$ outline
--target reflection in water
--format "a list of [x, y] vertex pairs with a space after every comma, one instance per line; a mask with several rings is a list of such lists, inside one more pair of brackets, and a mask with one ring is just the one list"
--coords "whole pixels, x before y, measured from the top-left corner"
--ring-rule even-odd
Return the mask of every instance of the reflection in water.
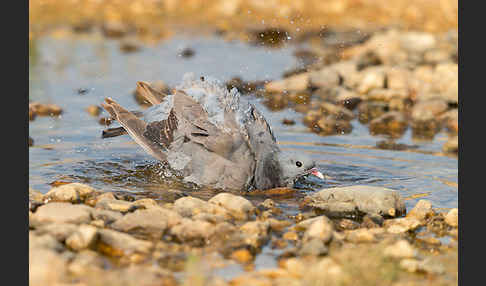
[[[30, 52], [29, 87], [31, 100], [56, 103], [64, 109], [62, 118], [39, 117], [30, 123], [29, 134], [37, 144], [29, 149], [29, 186], [47, 193], [54, 181], [75, 181], [88, 183], [99, 190], [143, 194], [155, 198], [164, 196], [168, 189], [182, 190], [183, 194], [188, 194], [207, 199], [222, 190], [210, 190], [183, 183], [177, 176], [168, 176], [164, 168], [126, 136], [101, 140], [101, 131], [105, 128], [98, 123], [98, 119], [85, 112], [87, 106], [100, 104], [106, 96], [116, 97], [120, 104], [133, 110], [140, 109], [132, 95], [137, 80], [149, 81], [162, 80], [170, 86], [177, 84], [185, 72], [191, 71], [201, 75], [210, 75], [225, 81], [237, 76], [245, 81], [266, 80], [281, 77], [282, 71], [294, 68], [298, 62], [293, 56], [295, 47], [269, 50], [240, 43], [229, 43], [217, 38], [175, 37], [154, 47], [145, 47], [136, 53], [122, 54], [116, 41], [103, 39], [95, 35], [63, 39], [43, 38], [38, 40]], [[288, 108], [272, 112], [261, 103], [264, 99], [249, 96], [251, 100], [267, 118], [282, 147], [312, 154], [318, 163], [318, 167], [326, 177], [324, 181], [311, 177], [300, 179], [296, 185], [299, 190], [294, 197], [274, 197], [275, 201], [285, 207], [288, 215], [296, 214], [301, 196], [322, 188], [361, 184], [377, 185], [399, 190], [406, 199], [407, 208], [412, 207], [421, 197], [430, 200], [434, 207], [443, 208], [457, 207], [457, 157], [437, 156], [447, 135], [438, 133], [432, 141], [414, 141], [410, 127], [392, 146], [381, 143], [387, 137], [370, 135], [367, 126], [352, 120], [353, 130], [350, 134], [337, 136], [320, 136], [310, 132], [301, 122], [302, 115]], [[184, 59], [178, 56], [180, 46], [194, 46], [195, 56]], [[297, 123], [293, 125], [283, 124], [284, 119], [293, 119]], [[255, 204], [265, 198], [248, 196]], [[89, 89], [87, 93], [78, 93], [79, 88]], [[108, 115], [104, 111], [100, 117]]]

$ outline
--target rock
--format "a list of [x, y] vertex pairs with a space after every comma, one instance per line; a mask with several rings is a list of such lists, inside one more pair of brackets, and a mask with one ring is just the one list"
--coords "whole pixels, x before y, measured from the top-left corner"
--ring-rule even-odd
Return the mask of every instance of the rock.
[[305, 241], [313, 239], [319, 239], [326, 243], [330, 242], [332, 238], [333, 230], [333, 226], [331, 221], [325, 216], [321, 216], [314, 218], [303, 221], [298, 224], [299, 228], [309, 224], [304, 233], [303, 240]]
[[115, 199], [117, 199], [115, 195], [111, 192], [105, 192], [107, 193], [103, 193], [96, 196], [91, 196], [86, 199], [84, 203], [90, 206], [95, 207], [97, 202], [103, 199], [117, 200]]
[[146, 209], [151, 208], [159, 208], [159, 206], [157, 202], [153, 199], [148, 198], [144, 198], [135, 201], [131, 203], [134, 206]]
[[408, 126], [408, 122], [404, 115], [400, 112], [394, 111], [390, 111], [376, 118], [369, 122], [369, 126], [370, 134], [375, 135], [380, 134], [384, 134], [389, 135], [393, 138], [398, 138], [402, 136], [405, 132]]
[[80, 225], [78, 229], [69, 236], [66, 240], [66, 245], [72, 249], [78, 251], [93, 246], [97, 238], [97, 228], [93, 226], [89, 225]]
[[125, 213], [136, 210], [138, 207], [133, 205], [131, 202], [120, 200], [104, 198], [102, 198], [96, 202], [95, 208], [108, 210], [115, 211], [123, 213]]
[[192, 197], [184, 197], [179, 199], [174, 202], [174, 211], [178, 212], [181, 216], [188, 217], [201, 213], [206, 213], [222, 215], [228, 218], [232, 218], [231, 217], [226, 210], [226, 209], [216, 204], [210, 203], [200, 199]]
[[361, 226], [363, 227], [370, 228], [377, 228], [382, 227], [383, 223], [384, 223], [384, 219], [382, 216], [375, 214], [368, 214], [363, 217], [363, 218]]
[[137, 38], [133, 37], [127, 37], [129, 38], [124, 38], [120, 43], [119, 47], [122, 52], [127, 53], [131, 53], [139, 51], [141, 49], [141, 45], [139, 40]]
[[36, 228], [37, 233], [40, 234], [47, 234], [51, 235], [55, 238], [60, 242], [63, 243], [66, 239], [68, 237], [78, 229], [76, 228], [78, 228], [76, 224], [68, 223], [52, 223], [48, 224], [45, 224], [40, 226]]
[[343, 230], [347, 230], [356, 229], [360, 227], [360, 225], [358, 222], [348, 219], [342, 219], [338, 221], [337, 228]]
[[319, 119], [312, 128], [313, 131], [322, 135], [323, 135], [346, 134], [351, 132], [352, 130], [352, 126], [350, 122], [345, 120], [340, 120], [336, 119], [331, 116], [326, 117], [324, 116]]
[[35, 226], [50, 223], [71, 223], [75, 224], [88, 223], [91, 221], [91, 208], [85, 205], [73, 205], [69, 203], [53, 202], [40, 206], [37, 210], [32, 216], [30, 222]]
[[316, 193], [305, 198], [304, 204], [324, 212], [328, 216], [334, 217], [361, 216], [364, 214], [378, 214], [384, 217], [395, 217], [403, 215], [406, 210], [405, 205], [398, 192], [391, 189], [380, 187], [359, 185], [342, 187], [323, 189]]
[[244, 240], [246, 244], [253, 246], [257, 248], [261, 246], [266, 241], [267, 241], [270, 228], [270, 224], [266, 221], [265, 222], [257, 221], [251, 221], [247, 222], [240, 227], [239, 230], [244, 236]]
[[412, 210], [407, 214], [407, 217], [412, 218], [418, 219], [418, 220], [422, 221], [434, 215], [434, 211], [433, 211], [431, 202], [427, 200], [419, 200]]
[[68, 268], [69, 273], [75, 276], [80, 277], [88, 275], [91, 275], [97, 271], [101, 271], [104, 266], [104, 262], [100, 255], [96, 252], [92, 250], [85, 249], [78, 252], [71, 263], [69, 263]]
[[253, 258], [252, 254], [246, 249], [240, 249], [238, 250], [237, 250], [231, 254], [231, 258], [239, 263], [246, 264], [244, 263], [249, 263]]
[[387, 88], [391, 90], [399, 90], [403, 91], [409, 89], [409, 80], [412, 76], [412, 74], [408, 69], [396, 67], [393, 67], [386, 70]]
[[347, 281], [344, 279], [348, 278], [344, 272], [341, 266], [333, 259], [329, 257], [324, 257], [309, 266], [303, 280], [310, 284], [316, 281]]
[[128, 25], [120, 21], [116, 20], [109, 20], [103, 22], [102, 30], [104, 35], [108, 38], [120, 38], [122, 37], [129, 32], [129, 28]]
[[407, 217], [403, 218], [399, 218], [387, 220], [385, 221], [383, 226], [386, 228], [387, 232], [396, 234], [399, 233], [403, 233], [408, 231], [412, 231], [416, 229], [420, 226], [424, 224], [424, 223], [417, 219], [412, 217]]
[[38, 249], [45, 249], [60, 252], [64, 249], [63, 245], [51, 235], [49, 234], [40, 234], [38, 233], [33, 231], [29, 231], [29, 252]]
[[298, 254], [301, 256], [319, 256], [328, 254], [329, 250], [328, 248], [322, 240], [317, 238], [314, 238], [309, 240], [300, 242], [302, 243], [298, 250]]
[[234, 195], [229, 193], [219, 193], [208, 201], [210, 203], [221, 206], [227, 210], [234, 218], [239, 219], [246, 220], [253, 210], [255, 209], [252, 203], [243, 197]]
[[448, 108], [448, 104], [444, 100], [440, 99], [432, 99], [428, 100], [420, 101], [416, 103], [412, 109], [411, 117], [414, 122], [420, 122], [432, 120], [437, 120], [438, 116], [445, 112]]
[[450, 210], [445, 217], [444, 221], [449, 225], [453, 227], [458, 227], [458, 208], [454, 208]]
[[135, 253], [140, 253], [144, 254], [149, 252], [153, 246], [151, 242], [134, 238], [130, 235], [120, 232], [114, 230], [106, 229], [98, 229], [99, 240], [98, 247], [100, 251], [110, 256], [120, 256], [129, 255]]
[[322, 102], [320, 106], [321, 113], [328, 117], [331, 116], [335, 118], [336, 119], [344, 120], [348, 121], [353, 119], [355, 116], [349, 109], [336, 105], [326, 102]]
[[417, 271], [419, 268], [419, 261], [415, 259], [402, 259], [400, 262], [400, 267], [405, 270], [412, 273], [417, 272]]
[[303, 73], [288, 77], [284, 79], [270, 82], [264, 85], [267, 92], [281, 92], [288, 91], [286, 92], [293, 91], [306, 91], [309, 86], [310, 77], [309, 73]]
[[293, 258], [284, 259], [281, 263], [279, 263], [280, 267], [284, 268], [290, 275], [294, 277], [299, 278], [303, 277], [306, 273], [307, 267], [306, 263], [304, 263], [302, 259], [291, 257]]
[[214, 233], [215, 228], [213, 224], [205, 221], [198, 221], [185, 218], [182, 218], [181, 222], [170, 229], [170, 234], [176, 237], [179, 241], [184, 242], [194, 242], [198, 245], [204, 244]]
[[278, 220], [273, 218], [270, 218], [266, 221], [268, 221], [270, 225], [270, 229], [277, 232], [281, 231], [285, 228], [291, 225], [292, 223], [289, 221], [282, 220]]
[[296, 122], [292, 119], [285, 118], [282, 120], [282, 124], [287, 125], [295, 125]]
[[365, 94], [369, 92], [370, 90], [378, 88], [383, 88], [385, 83], [385, 79], [386, 77], [385, 73], [382, 69], [378, 68], [369, 68], [361, 72], [361, 78], [357, 88], [357, 92], [361, 94]]
[[272, 286], [272, 284], [271, 279], [262, 275], [255, 274], [254, 272], [249, 272], [251, 273], [246, 273], [231, 279], [229, 282], [229, 285], [234, 286], [242, 286], [246, 285], [261, 286]]
[[384, 254], [385, 256], [389, 256], [395, 258], [413, 258], [417, 256], [416, 250], [415, 250], [407, 240], [402, 240], [398, 241], [392, 245], [388, 246], [384, 249]]
[[444, 121], [444, 124], [447, 129], [451, 135], [455, 135], [458, 134], [458, 127], [459, 129], [458, 120], [458, 109], [453, 109], [444, 113], [440, 118], [440, 120]]
[[135, 210], [137, 211], [127, 214], [114, 222], [111, 226], [114, 229], [125, 232], [135, 232], [140, 234], [149, 235], [154, 238], [160, 239], [168, 227], [174, 226], [181, 222], [182, 218], [177, 212], [159, 207], [156, 208], [144, 209]]
[[35, 248], [33, 249], [29, 249], [29, 285], [34, 286], [55, 285], [59, 285], [63, 282], [67, 282], [67, 259], [54, 251], [47, 249]]
[[422, 53], [436, 46], [437, 42], [433, 34], [422, 32], [408, 32], [400, 35], [400, 44], [402, 48], [409, 52]]
[[38, 191], [33, 189], [29, 187], [29, 209], [30, 211], [34, 211], [36, 210], [38, 206], [42, 205], [44, 202], [44, 198], [43, 194]]
[[93, 219], [96, 220], [100, 220], [104, 222], [105, 224], [109, 224], [123, 217], [123, 215], [119, 212], [101, 209], [93, 209], [91, 214]]
[[101, 114], [102, 110], [102, 108], [96, 105], [91, 105], [86, 108], [86, 112], [87, 112], [91, 115], [95, 117], [99, 116]]
[[357, 243], [364, 243], [373, 242], [377, 240], [377, 235], [381, 234], [385, 231], [384, 230], [380, 228], [373, 228], [369, 229], [363, 229], [349, 230], [345, 232], [345, 239], [350, 242]]
[[326, 88], [335, 87], [339, 85], [341, 80], [340, 76], [337, 70], [336, 70], [332, 68], [323, 68], [323, 69], [316, 71], [310, 72], [309, 75], [309, 84], [313, 87], [320, 88], [324, 87]]
[[71, 183], [67, 184], [52, 188], [50, 191], [45, 194], [45, 198], [49, 201], [66, 202], [72, 202], [74, 203], [82, 201], [91, 193], [95, 192], [95, 189], [87, 185], [80, 183]]
[[380, 101], [364, 101], [357, 105], [358, 111], [358, 119], [360, 123], [365, 124], [374, 119], [382, 115], [388, 111], [389, 107], [387, 103]]
[[57, 116], [61, 114], [62, 112], [62, 108], [57, 105], [53, 104], [43, 104], [36, 102], [31, 102], [33, 103], [29, 103], [29, 110], [30, 110], [37, 115], [42, 116]]
[[289, 231], [285, 233], [284, 233], [282, 237], [284, 239], [293, 241], [297, 241], [299, 238], [298, 234], [294, 231]]
[[452, 136], [454, 137], [450, 137], [447, 142], [443, 144], [442, 150], [447, 153], [458, 153], [458, 136]]

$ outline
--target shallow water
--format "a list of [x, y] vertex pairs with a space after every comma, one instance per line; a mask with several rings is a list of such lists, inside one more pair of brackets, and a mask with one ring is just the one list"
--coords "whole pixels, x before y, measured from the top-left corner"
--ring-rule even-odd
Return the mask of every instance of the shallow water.
[[[29, 100], [45, 103], [55, 103], [63, 108], [63, 113], [59, 118], [38, 117], [29, 124], [29, 134], [34, 140], [34, 147], [29, 148], [29, 185], [43, 192], [48, 192], [52, 181], [82, 181], [106, 191], [126, 191], [131, 192], [150, 191], [157, 192], [169, 187], [193, 191], [192, 187], [160, 178], [155, 160], [148, 155], [127, 136], [105, 139], [101, 139], [101, 131], [106, 127], [98, 124], [98, 118], [92, 116], [84, 110], [90, 105], [99, 105], [108, 95], [130, 110], [140, 109], [132, 94], [137, 80], [149, 81], [162, 80], [171, 86], [178, 84], [185, 72], [194, 72], [196, 76], [213, 76], [224, 82], [237, 75], [247, 81], [277, 79], [284, 71], [300, 65], [298, 61], [292, 54], [298, 47], [290, 45], [279, 49], [269, 49], [237, 42], [229, 42], [214, 36], [178, 35], [153, 46], [145, 46], [138, 52], [127, 54], [120, 51], [118, 41], [105, 39], [97, 34], [81, 36], [69, 36], [61, 38], [45, 37], [38, 40], [30, 59], [29, 83], [30, 87]], [[367, 128], [356, 120], [352, 121], [353, 131], [348, 135], [320, 136], [311, 132], [299, 121], [302, 115], [290, 109], [274, 112], [267, 109], [258, 98], [249, 96], [250, 100], [262, 111], [271, 125], [278, 140], [282, 147], [309, 153], [317, 160], [319, 169], [327, 176], [325, 182], [310, 177], [298, 186], [308, 193], [323, 187], [363, 184], [383, 186], [398, 190], [406, 200], [407, 209], [411, 207], [421, 198], [429, 199], [435, 208], [450, 208], [457, 207], [458, 162], [456, 157], [438, 155], [447, 137], [445, 133], [438, 133], [432, 141], [413, 141], [410, 128], [397, 142], [418, 147], [404, 151], [384, 150], [376, 148], [376, 144], [385, 138], [370, 135]], [[194, 57], [184, 58], [179, 56], [180, 51], [188, 46], [195, 51]], [[290, 126], [280, 123], [285, 118], [295, 119], [297, 124]], [[281, 202], [289, 205], [289, 212], [293, 211], [292, 200], [287, 199]], [[78, 89], [86, 89], [85, 93], [79, 94]], [[104, 111], [101, 116], [108, 116]]]
[[[48, 184], [54, 181], [80, 181], [105, 191], [122, 191], [146, 194], [153, 198], [163, 197], [166, 188], [181, 189], [196, 196], [209, 198], [213, 193], [202, 190], [196, 192], [192, 186], [182, 184], [176, 180], [167, 180], [160, 177], [157, 162], [126, 136], [101, 140], [101, 133], [105, 126], [100, 125], [97, 118], [84, 111], [90, 105], [99, 105], [108, 95], [130, 110], [140, 109], [133, 96], [136, 80], [150, 81], [162, 80], [171, 86], [177, 85], [185, 72], [193, 72], [198, 76], [213, 76], [224, 82], [237, 75], [247, 81], [277, 79], [285, 70], [298, 66], [299, 62], [292, 54], [297, 47], [289, 46], [279, 49], [269, 49], [236, 42], [228, 42], [214, 36], [200, 37], [181, 35], [169, 39], [153, 47], [144, 47], [138, 52], [127, 54], [120, 51], [118, 41], [107, 40], [96, 34], [82, 36], [57, 38], [45, 37], [36, 41], [30, 60], [29, 81], [30, 87], [29, 100], [44, 103], [55, 103], [63, 108], [63, 114], [58, 118], [38, 117], [29, 124], [29, 134], [34, 140], [34, 146], [29, 148], [29, 185], [44, 193], [52, 187]], [[404, 151], [383, 150], [375, 147], [384, 137], [370, 135], [367, 128], [356, 120], [352, 121], [353, 131], [348, 135], [320, 136], [311, 132], [299, 121], [302, 115], [290, 109], [274, 112], [270, 111], [261, 103], [261, 99], [249, 96], [251, 100], [266, 117], [282, 147], [308, 153], [316, 159], [319, 169], [327, 176], [325, 181], [310, 177], [299, 182], [298, 188], [303, 194], [327, 187], [361, 184], [383, 186], [398, 190], [405, 199], [408, 211], [420, 199], [425, 198], [432, 202], [433, 207], [444, 210], [458, 206], [458, 162], [456, 157], [438, 155], [447, 136], [443, 133], [438, 133], [432, 141], [413, 141], [410, 129], [397, 142], [418, 147]], [[273, 267], [278, 250], [273, 250], [267, 245], [256, 259], [255, 267], [259, 269]], [[297, 213], [301, 196], [273, 199], [290, 215]], [[178, 55], [184, 47], [191, 47], [196, 52], [193, 57], [183, 58]], [[232, 269], [220, 269], [229, 278], [242, 271], [239, 266]], [[294, 119], [297, 124], [290, 126], [281, 124], [284, 118]], [[248, 197], [256, 203], [262, 201], [262, 197]], [[82, 94], [77, 93], [80, 88], [88, 91]], [[108, 116], [104, 111], [101, 116]]]

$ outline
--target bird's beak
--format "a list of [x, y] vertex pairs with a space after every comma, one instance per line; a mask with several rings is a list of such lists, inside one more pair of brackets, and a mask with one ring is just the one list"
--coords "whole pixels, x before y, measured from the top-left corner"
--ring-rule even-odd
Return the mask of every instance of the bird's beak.
[[324, 179], [324, 175], [319, 171], [315, 168], [313, 168], [310, 170], [310, 174], [311, 174], [321, 179]]

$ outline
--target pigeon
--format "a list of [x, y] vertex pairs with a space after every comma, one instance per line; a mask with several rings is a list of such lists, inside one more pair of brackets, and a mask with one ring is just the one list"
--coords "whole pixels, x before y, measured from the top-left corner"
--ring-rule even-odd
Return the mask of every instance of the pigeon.
[[215, 78], [207, 77], [196, 78], [192, 72], [184, 75], [181, 83], [169, 95], [153, 89], [148, 82], [137, 82], [137, 90], [152, 106], [141, 112], [128, 111], [108, 96], [102, 106], [122, 127], [105, 129], [102, 134], [103, 139], [127, 134], [149, 154], [158, 160], [169, 165], [170, 169], [181, 175], [184, 181], [193, 183], [197, 185], [229, 190], [265, 190], [282, 187], [293, 187], [296, 180], [305, 175], [311, 174], [323, 179], [322, 173], [317, 170], [315, 162], [307, 155], [280, 149], [271, 128], [261, 113], [250, 103], [240, 98], [240, 94], [236, 88], [229, 90]]

